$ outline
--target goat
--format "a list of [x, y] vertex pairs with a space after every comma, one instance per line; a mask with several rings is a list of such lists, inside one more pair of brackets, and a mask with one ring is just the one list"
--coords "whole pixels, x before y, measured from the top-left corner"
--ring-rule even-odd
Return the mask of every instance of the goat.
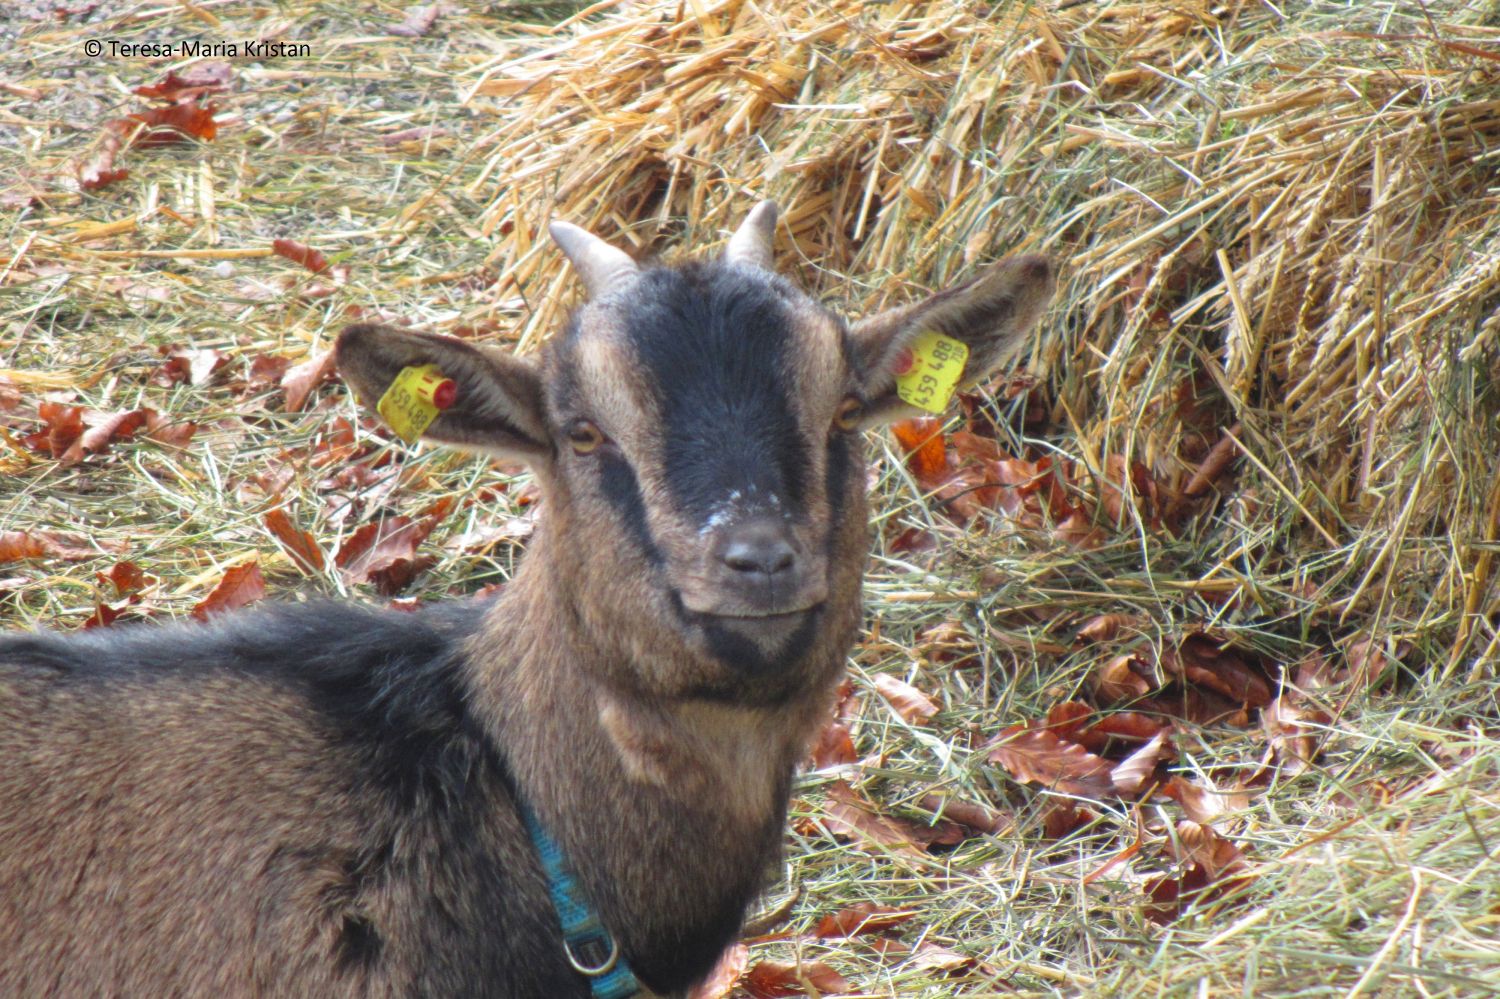
[[1019, 256], [928, 299], [849, 324], [771, 269], [775, 207], [758, 205], [716, 259], [648, 267], [582, 229], [557, 221], [550, 232], [586, 283], [588, 299], [533, 360], [435, 335], [370, 324], [348, 326], [336, 342], [337, 367], [362, 400], [377, 400], [405, 368], [436, 365], [458, 392], [426, 430], [427, 439], [529, 463], [544, 491], [543, 516], [515, 578], [492, 601], [454, 601], [411, 615], [334, 602], [295, 604], [229, 616], [223, 623], [0, 637], [0, 995], [111, 995], [589, 997], [592, 980], [574, 968], [527, 815], [559, 846], [583, 896], [642, 985], [658, 994], [680, 994], [706, 975], [733, 937], [778, 855], [793, 772], [825, 719], [861, 618], [860, 586], [870, 542], [862, 429], [908, 413], [895, 379], [912, 338], [934, 329], [968, 346], [968, 382], [992, 371], [1040, 315], [1054, 286], [1047, 259]]

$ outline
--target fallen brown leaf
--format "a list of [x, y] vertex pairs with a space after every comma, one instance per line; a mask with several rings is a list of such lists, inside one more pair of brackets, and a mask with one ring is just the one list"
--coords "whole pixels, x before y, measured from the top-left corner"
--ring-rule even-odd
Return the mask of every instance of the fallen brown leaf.
[[1168, 731], [1160, 731], [1148, 742], [1111, 770], [1110, 778], [1116, 790], [1123, 795], [1137, 793], [1155, 773], [1159, 763], [1175, 756], [1175, 751], [1168, 741]]
[[38, 405], [38, 415], [44, 425], [42, 429], [22, 437], [22, 443], [33, 450], [40, 452], [44, 451], [54, 458], [60, 458], [83, 433], [83, 408], [47, 400]]
[[150, 147], [177, 143], [192, 139], [208, 141], [214, 139], [217, 133], [217, 126], [213, 117], [215, 109], [213, 105], [200, 106], [195, 104], [179, 103], [130, 115], [124, 121], [138, 123], [145, 127], [134, 135], [133, 146]]
[[304, 572], [314, 574], [322, 572], [326, 565], [326, 556], [311, 533], [297, 528], [284, 508], [275, 508], [264, 516], [264, 524], [283, 549]]
[[1248, 807], [1250, 795], [1241, 791], [1230, 792], [1220, 791], [1207, 776], [1199, 776], [1190, 780], [1179, 775], [1173, 775], [1162, 788], [1162, 793], [1182, 806], [1184, 815], [1193, 822], [1212, 826], [1231, 813], [1240, 811]]
[[1140, 629], [1147, 622], [1139, 615], [1128, 613], [1108, 613], [1095, 616], [1079, 628], [1076, 636], [1079, 641], [1102, 642], [1112, 641], [1121, 631], [1134, 631]]
[[835, 719], [827, 725], [813, 746], [810, 753], [814, 769], [820, 769], [851, 764], [857, 761], [859, 757], [853, 743], [850, 729], [844, 721]]
[[929, 793], [920, 798], [920, 805], [945, 819], [954, 821], [977, 831], [996, 836], [1013, 826], [1012, 818], [986, 805], [951, 796]]
[[41, 558], [59, 558], [71, 561], [78, 561], [93, 558], [106, 553], [119, 553], [124, 551], [126, 546], [119, 542], [97, 542], [91, 545], [88, 540], [79, 536], [53, 531], [0, 531], [0, 563]]
[[813, 935], [821, 939], [848, 938], [881, 930], [898, 925], [915, 917], [917, 913], [913, 910], [906, 910], [877, 905], [870, 902], [859, 902], [821, 918], [813, 930]]
[[1114, 785], [1110, 778], [1111, 765], [1108, 761], [1089, 752], [1081, 745], [1064, 741], [1048, 729], [1014, 725], [1002, 731], [990, 744], [989, 760], [1002, 766], [1017, 780], [1035, 783], [1064, 793], [1088, 797], [1114, 796]]
[[124, 561], [116, 563], [108, 572], [97, 572], [96, 577], [101, 585], [107, 583], [111, 585], [119, 597], [125, 597], [136, 593], [149, 584], [154, 578], [147, 574], [134, 562]]
[[812, 993], [824, 995], [841, 993], [851, 990], [850, 983], [828, 965], [816, 961], [793, 963], [763, 960], [748, 971], [742, 980], [741, 987], [754, 999], [766, 999]]
[[1268, 742], [1268, 756], [1277, 761], [1289, 775], [1296, 775], [1307, 769], [1315, 759], [1323, 736], [1319, 729], [1331, 723], [1333, 717], [1327, 712], [1303, 703], [1298, 695], [1288, 692], [1276, 698], [1261, 711], [1262, 728]]
[[1091, 677], [1094, 693], [1103, 701], [1110, 704], [1128, 701], [1148, 695], [1156, 685], [1144, 675], [1150, 669], [1139, 657], [1132, 654], [1121, 654], [1096, 669]]
[[874, 805], [866, 800], [845, 782], [839, 781], [832, 785], [827, 792], [828, 802], [825, 814], [825, 823], [832, 832], [873, 844], [886, 850], [911, 856], [925, 856], [925, 852], [917, 845], [922, 842], [922, 831], [910, 823], [878, 813]]
[[329, 269], [329, 263], [323, 254], [317, 250], [299, 242], [287, 239], [273, 239], [272, 248], [274, 253], [302, 266], [313, 273], [321, 273]]
[[333, 353], [331, 350], [313, 356], [306, 360], [287, 369], [281, 380], [281, 385], [285, 398], [284, 409], [288, 412], [299, 412], [315, 387], [333, 375], [335, 369]]
[[146, 425], [149, 416], [155, 416], [154, 411], [145, 409], [108, 413], [86, 410], [82, 413], [82, 421], [86, 428], [68, 447], [61, 456], [62, 463], [71, 464], [81, 461], [85, 455], [102, 453], [114, 440], [131, 438], [137, 430]]
[[1373, 689], [1392, 677], [1394, 666], [1409, 655], [1413, 647], [1411, 641], [1401, 640], [1394, 643], [1394, 647], [1388, 650], [1385, 643], [1367, 638], [1363, 638], [1354, 641], [1347, 646], [1345, 653], [1350, 675], [1359, 689]]
[[891, 431], [898, 444], [906, 455], [906, 462], [919, 487], [926, 491], [933, 491], [946, 482], [952, 470], [948, 461], [941, 419], [923, 417], [896, 422], [891, 425]]
[[382, 595], [391, 596], [403, 589], [416, 575], [434, 563], [434, 557], [416, 555], [418, 548], [434, 528], [442, 515], [438, 513], [415, 519], [403, 516], [395, 516], [359, 527], [342, 545], [335, 557], [335, 563], [352, 584], [371, 582]]
[[1245, 889], [1253, 879], [1249, 865], [1239, 848], [1208, 826], [1188, 820], [1177, 822], [1175, 837], [1168, 843], [1179, 865], [1179, 872], [1147, 881], [1144, 890], [1153, 902], [1147, 908], [1147, 916], [1160, 924], [1170, 922], [1195, 905], [1215, 901]]
[[264, 598], [266, 594], [264, 581], [257, 562], [252, 561], [228, 569], [219, 583], [207, 597], [193, 608], [192, 616], [202, 621], [215, 615], [241, 608]]
[[874, 680], [874, 685], [878, 693], [886, 700], [902, 719], [912, 725], [926, 725], [940, 710], [938, 704], [915, 687], [889, 674], [877, 674]]
[[207, 62], [197, 64], [186, 69], [180, 74], [171, 69], [159, 83], [134, 88], [133, 93], [145, 97], [176, 103], [192, 100], [211, 92], [224, 89], [232, 77], [232, 69], [227, 62]]

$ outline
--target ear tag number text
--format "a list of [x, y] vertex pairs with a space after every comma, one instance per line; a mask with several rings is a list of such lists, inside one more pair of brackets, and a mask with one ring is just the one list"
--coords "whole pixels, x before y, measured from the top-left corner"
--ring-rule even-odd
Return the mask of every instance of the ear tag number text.
[[933, 331], [925, 331], [914, 339], [898, 361], [896, 383], [898, 396], [907, 404], [932, 413], [942, 413], [947, 406], [963, 373], [969, 352], [965, 343]]
[[421, 366], [403, 368], [393, 381], [378, 403], [376, 410], [401, 439], [408, 443], [414, 443], [434, 420], [440, 412], [452, 406], [457, 396], [457, 384], [451, 379], [445, 378], [435, 363]]

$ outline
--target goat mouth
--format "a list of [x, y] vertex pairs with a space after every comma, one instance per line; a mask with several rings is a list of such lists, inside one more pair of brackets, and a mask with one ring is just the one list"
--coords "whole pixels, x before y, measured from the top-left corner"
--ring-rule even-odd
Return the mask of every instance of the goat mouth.
[[789, 632], [812, 621], [825, 606], [825, 601], [817, 600], [797, 607], [761, 609], [738, 607], [730, 611], [702, 610], [686, 607], [679, 592], [674, 591], [672, 595], [674, 606], [685, 621], [707, 628], [726, 628], [733, 631], [769, 637], [781, 632]]
[[778, 622], [789, 623], [795, 621], [808, 614], [821, 608], [822, 603], [813, 603], [802, 607], [785, 610], [759, 611], [748, 611], [732, 613], [698, 612], [700, 616], [710, 621], [729, 622], [746, 621], [744, 622], [773, 624]]

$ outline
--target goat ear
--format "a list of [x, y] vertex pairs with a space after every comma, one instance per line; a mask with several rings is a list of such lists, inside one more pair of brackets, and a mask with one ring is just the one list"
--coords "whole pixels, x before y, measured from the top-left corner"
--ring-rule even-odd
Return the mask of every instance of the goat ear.
[[457, 391], [453, 404], [438, 414], [422, 436], [430, 440], [534, 464], [548, 460], [552, 450], [544, 419], [542, 383], [539, 370], [533, 362], [452, 338], [374, 324], [355, 324], [342, 330], [334, 350], [339, 371], [364, 403], [373, 408], [404, 368], [436, 365], [443, 376], [456, 382]]
[[931, 329], [962, 342], [970, 349], [960, 386], [978, 383], [1007, 360], [1043, 311], [1053, 293], [1055, 283], [1052, 265], [1044, 256], [1011, 257], [992, 266], [983, 274], [965, 283], [937, 293], [923, 301], [887, 311], [855, 323], [851, 332], [863, 380], [861, 387], [867, 401], [865, 424], [887, 423], [917, 412], [897, 397], [895, 372], [904, 348], [918, 335]]

